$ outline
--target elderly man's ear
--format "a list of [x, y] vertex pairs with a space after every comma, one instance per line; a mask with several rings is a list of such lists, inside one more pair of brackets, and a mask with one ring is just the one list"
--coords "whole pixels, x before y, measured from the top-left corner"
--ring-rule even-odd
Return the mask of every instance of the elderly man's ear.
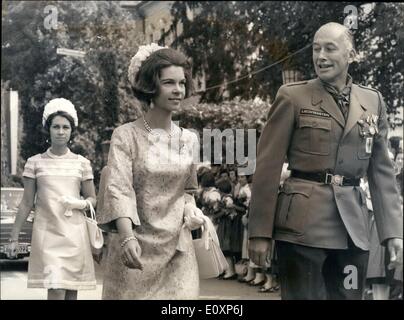
[[349, 53], [348, 59], [348, 63], [350, 64], [356, 61], [357, 61], [357, 53], [355, 49], [351, 49]]

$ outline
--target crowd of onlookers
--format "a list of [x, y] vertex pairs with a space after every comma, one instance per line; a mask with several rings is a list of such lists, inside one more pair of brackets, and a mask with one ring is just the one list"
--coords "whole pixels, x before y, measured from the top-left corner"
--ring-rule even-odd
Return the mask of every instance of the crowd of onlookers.
[[[248, 212], [251, 195], [252, 176], [239, 175], [236, 165], [201, 165], [198, 170], [198, 179], [199, 187], [196, 197], [197, 206], [202, 209], [203, 213], [211, 219], [216, 228], [222, 250], [230, 267], [218, 278], [225, 280], [237, 280], [252, 286], [259, 286], [259, 292], [275, 292], [280, 289], [278, 274], [276, 254], [276, 248], [273, 241], [272, 245], [271, 256], [267, 257], [267, 265], [261, 268], [248, 259]], [[374, 220], [371, 201], [366, 178], [362, 182], [361, 187], [366, 191], [369, 214], [369, 230], [371, 245], [367, 277], [367, 287], [365, 299], [402, 299], [402, 270], [388, 270], [387, 265], [386, 249], [380, 245]], [[401, 196], [401, 206], [403, 201], [403, 156], [402, 149], [390, 151], [390, 157], [394, 164], [397, 183]], [[287, 162], [282, 169], [280, 185], [291, 174], [287, 169]], [[198, 237], [199, 231], [194, 231], [194, 237]]]
[[[365, 299], [383, 300], [394, 299], [402, 299], [403, 283], [403, 271], [402, 266], [398, 268], [389, 270], [388, 266], [389, 258], [387, 249], [383, 246], [380, 243], [375, 222], [369, 187], [365, 177], [360, 186], [365, 190], [366, 196], [366, 201], [369, 213], [369, 226], [370, 248], [367, 275], [367, 288], [365, 292]], [[389, 154], [391, 160], [392, 160], [396, 178], [397, 186], [400, 192], [401, 208], [403, 204], [403, 149], [401, 147], [396, 150], [390, 147]]]
[[[223, 280], [231, 280], [236, 279], [241, 282], [244, 282], [252, 286], [260, 286], [259, 292], [273, 292], [279, 290], [279, 284], [277, 280], [276, 260], [275, 256], [269, 257], [265, 267], [260, 267], [251, 262], [248, 257], [248, 237], [247, 233], [248, 223], [248, 210], [251, 197], [251, 188], [252, 176], [238, 175], [237, 167], [233, 165], [212, 165], [201, 166], [198, 170], [198, 175], [199, 189], [196, 198], [198, 207], [202, 209], [203, 213], [211, 219], [216, 228], [221, 247], [228, 263], [229, 267], [219, 278]], [[200, 235], [194, 234], [195, 238]]]

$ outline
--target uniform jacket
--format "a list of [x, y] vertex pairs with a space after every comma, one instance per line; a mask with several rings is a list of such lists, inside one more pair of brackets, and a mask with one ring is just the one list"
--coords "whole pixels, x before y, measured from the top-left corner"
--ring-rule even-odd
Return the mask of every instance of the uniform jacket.
[[338, 249], [347, 248], [348, 234], [356, 246], [364, 250], [369, 250], [369, 236], [368, 215], [365, 192], [359, 187], [330, 185], [291, 177], [279, 188], [281, 169], [287, 155], [289, 163], [289, 169], [307, 172], [319, 172], [328, 170], [333, 173], [352, 178], [368, 177], [376, 222], [381, 243], [384, 244], [387, 239], [395, 237], [402, 238], [402, 217], [399, 198], [392, 163], [388, 156], [387, 139], [388, 127], [385, 104], [379, 91], [357, 85], [352, 85], [348, 118], [346, 122], [333, 97], [323, 87], [319, 79], [284, 85], [280, 88], [268, 116], [268, 120], [258, 143], [257, 165], [253, 180], [249, 222], [249, 237], [266, 237], [314, 247]]

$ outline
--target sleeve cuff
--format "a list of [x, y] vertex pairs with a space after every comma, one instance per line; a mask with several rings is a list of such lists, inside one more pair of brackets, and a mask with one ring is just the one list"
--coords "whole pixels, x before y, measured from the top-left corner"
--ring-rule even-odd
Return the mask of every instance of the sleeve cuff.
[[99, 208], [98, 213], [98, 224], [101, 229], [107, 232], [118, 232], [115, 221], [116, 219], [125, 217], [131, 219], [133, 229], [136, 225], [140, 225], [140, 222], [137, 210], [136, 200], [134, 196], [132, 197], [128, 196], [124, 197], [120, 196], [122, 197], [116, 198], [108, 197], [104, 198], [103, 205]]

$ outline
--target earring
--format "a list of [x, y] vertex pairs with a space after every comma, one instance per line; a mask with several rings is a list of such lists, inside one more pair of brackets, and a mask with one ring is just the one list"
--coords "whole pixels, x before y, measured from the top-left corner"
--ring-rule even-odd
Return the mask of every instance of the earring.
[[152, 109], [154, 108], [154, 105], [153, 101], [150, 101], [149, 108]]
[[46, 143], [50, 144], [48, 143], [50, 143], [49, 140], [50, 139], [46, 139]]

